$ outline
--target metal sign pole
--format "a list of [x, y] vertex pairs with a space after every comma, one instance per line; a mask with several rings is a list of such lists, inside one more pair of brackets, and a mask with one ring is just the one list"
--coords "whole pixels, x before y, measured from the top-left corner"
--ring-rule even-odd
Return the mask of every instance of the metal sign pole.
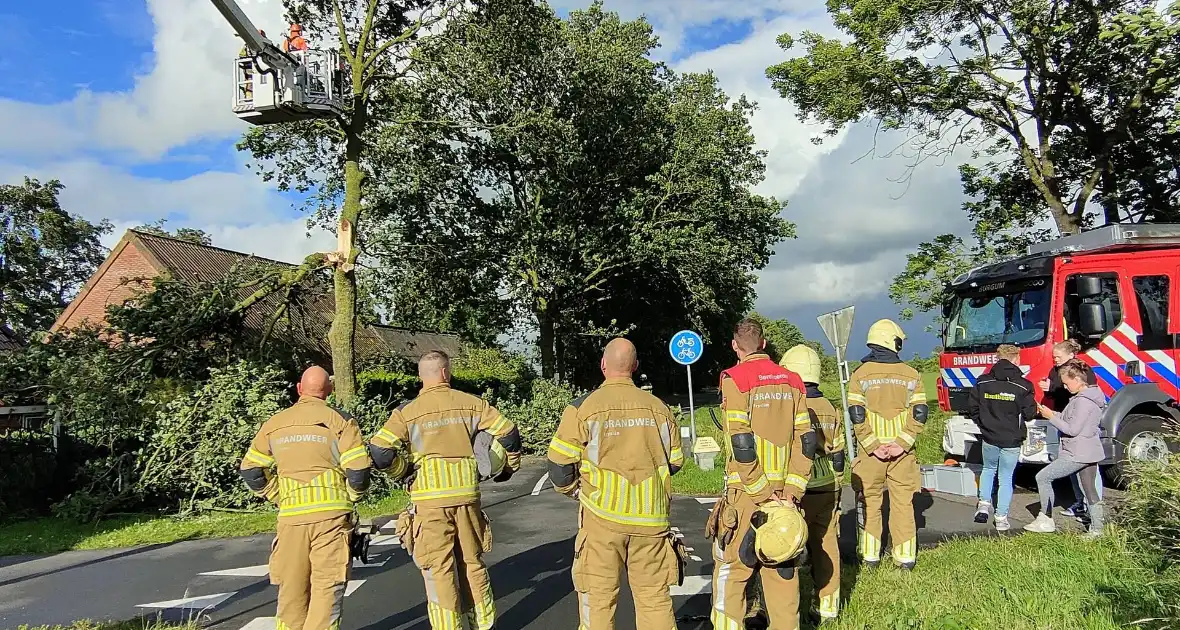
[[820, 315], [817, 319], [825, 335], [835, 351], [839, 376], [844, 422], [844, 428], [847, 451], [850, 457], [855, 455], [855, 443], [848, 408], [847, 390], [846, 385], [850, 381], [850, 376], [846, 359], [847, 346], [853, 321], [854, 307], [849, 306], [833, 312]]
[[844, 430], [846, 442], [846, 446], [849, 462], [856, 454], [856, 443], [854, 439], [848, 407], [848, 403], [846, 383], [850, 380], [844, 354], [844, 348], [837, 349], [837, 357], [839, 378], [844, 424]]
[[695, 423], [695, 408], [693, 394], [693, 385], [692, 380], [691, 365], [686, 365], [687, 374], [688, 396], [690, 411], [690, 425], [692, 444], [696, 445], [697, 435]]

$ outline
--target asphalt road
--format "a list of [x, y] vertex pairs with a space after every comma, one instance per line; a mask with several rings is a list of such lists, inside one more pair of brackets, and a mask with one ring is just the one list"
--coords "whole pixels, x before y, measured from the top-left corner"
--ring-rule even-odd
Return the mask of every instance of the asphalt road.
[[[128, 619], [138, 615], [161, 616], [171, 620], [194, 617], [220, 630], [261, 630], [273, 628], [276, 589], [269, 584], [266, 565], [271, 536], [238, 539], [185, 542], [123, 550], [66, 553], [45, 557], [0, 557], [0, 628], [14, 628], [24, 624], [64, 624], [80, 619]], [[505, 484], [488, 484], [484, 489], [484, 507], [492, 521], [494, 546], [488, 557], [501, 630], [568, 628], [576, 626], [576, 603], [570, 576], [577, 504], [553, 491], [540, 464], [534, 461]], [[355, 566], [347, 592], [343, 627], [350, 630], [427, 629], [424, 587], [420, 575], [390, 529], [374, 540], [369, 565]], [[680, 630], [708, 628], [712, 563], [702, 526], [712, 506], [708, 499], [675, 497], [672, 509], [673, 522], [693, 554], [684, 585], [672, 590]], [[930, 547], [953, 535], [995, 535], [989, 527], [972, 524], [973, 499], [923, 494], [917, 504], [920, 545]], [[841, 544], [848, 559], [854, 556], [855, 518], [850, 493], [846, 492]], [[629, 593], [625, 587], [619, 601], [617, 628], [634, 629]], [[1011, 511], [1016, 528], [1032, 519], [1021, 507], [1035, 503], [1035, 495], [1019, 494]]]

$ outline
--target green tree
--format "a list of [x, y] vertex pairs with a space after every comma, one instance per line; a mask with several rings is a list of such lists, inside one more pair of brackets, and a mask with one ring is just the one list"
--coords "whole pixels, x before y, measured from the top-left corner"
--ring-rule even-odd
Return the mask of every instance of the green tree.
[[137, 231], [168, 237], [208, 246], [212, 245], [212, 236], [203, 230], [195, 228], [179, 228], [171, 233], [164, 227], [167, 219], [160, 219], [150, 224], [143, 224], [133, 228]]
[[407, 163], [401, 155], [411, 145], [419, 163], [408, 172], [433, 174], [432, 182], [447, 181], [443, 192], [418, 184], [419, 204], [400, 203], [390, 216], [388, 242], [413, 245], [389, 248], [441, 282], [418, 298], [441, 304], [451, 299], [450, 285], [460, 295], [484, 294], [487, 306], [527, 318], [535, 326], [543, 376], [571, 377], [583, 368], [591, 379], [604, 338], [625, 333], [651, 344], [640, 356], [666, 355], [666, 337], [689, 324], [707, 331], [722, 331], [750, 307], [755, 270], [765, 265], [777, 242], [793, 235], [793, 226], [778, 216], [784, 204], [749, 192], [764, 174], [763, 154], [755, 150], [748, 120], [754, 106], [743, 98], [730, 100], [709, 74], [678, 75], [648, 57], [657, 42], [645, 20], [623, 21], [596, 3], [561, 20], [548, 5], [527, 0], [498, 0], [448, 25], [448, 34], [420, 49], [423, 73], [418, 107], [427, 108], [423, 117], [477, 121], [481, 129], [443, 127], [440, 135], [382, 142], [392, 155], [388, 163]]
[[57, 198], [64, 187], [57, 179], [43, 183], [26, 177], [21, 185], [0, 185], [0, 326], [7, 326], [25, 340], [34, 333], [47, 330], [105, 258], [106, 251], [99, 239], [113, 229], [107, 221], [92, 223], [61, 208]]
[[[1161, 12], [1151, 0], [1065, 2], [1040, 0], [913, 3], [906, 0], [828, 0], [828, 10], [847, 42], [807, 32], [798, 37], [807, 54], [767, 69], [778, 92], [798, 104], [801, 118], [815, 118], [828, 125], [829, 135], [855, 119], [876, 118], [880, 129], [905, 131], [918, 150], [915, 164], [930, 156], [945, 157], [960, 146], [968, 146], [983, 166], [965, 165], [959, 168], [967, 201], [962, 207], [975, 226], [970, 238], [945, 234], [919, 246], [890, 288], [892, 298], [904, 306], [903, 318], [939, 306], [945, 283], [969, 268], [1025, 251], [1027, 244], [1051, 238], [1053, 231], [1034, 227], [1050, 219], [1058, 234], [1076, 234], [1095, 220], [1088, 208], [1101, 207], [1099, 222], [1168, 221], [1180, 218], [1180, 108], [1180, 2]], [[779, 45], [790, 50], [797, 38], [783, 34]]]
[[252, 129], [238, 145], [256, 158], [256, 169], [265, 180], [276, 182], [281, 191], [294, 190], [308, 195], [307, 207], [322, 225], [337, 229], [340, 251], [307, 259], [300, 272], [284, 279], [287, 284], [300, 282], [319, 268], [329, 268], [333, 271], [335, 315], [329, 334], [337, 398], [344, 404], [351, 404], [355, 393], [355, 334], [359, 318], [356, 269], [361, 250], [357, 244], [366, 225], [366, 194], [374, 185], [374, 174], [367, 155], [380, 128], [387, 125], [415, 125], [427, 120], [399, 118], [395, 110], [401, 85], [413, 81], [417, 70], [414, 48], [424, 42], [431, 28], [459, 11], [461, 0], [283, 0], [291, 21], [301, 23], [305, 30], [340, 52], [345, 67], [346, 113], [334, 120], [318, 119]]

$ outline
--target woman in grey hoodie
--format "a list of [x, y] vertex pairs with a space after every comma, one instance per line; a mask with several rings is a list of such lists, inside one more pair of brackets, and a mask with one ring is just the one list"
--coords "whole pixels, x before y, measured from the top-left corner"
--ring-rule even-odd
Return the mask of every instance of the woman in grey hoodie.
[[1073, 359], [1060, 366], [1059, 371], [1063, 384], [1073, 395], [1064, 409], [1059, 413], [1040, 405], [1040, 413], [1059, 430], [1061, 436], [1059, 457], [1035, 475], [1041, 502], [1041, 512], [1035, 521], [1024, 528], [1028, 531], [1046, 533], [1056, 531], [1051, 511], [1055, 502], [1053, 481], [1077, 473], [1090, 511], [1089, 536], [1101, 536], [1104, 524], [1104, 509], [1098, 489], [1098, 465], [1105, 457], [1100, 435], [1100, 422], [1107, 399], [1098, 387], [1089, 385], [1093, 369], [1079, 360]]

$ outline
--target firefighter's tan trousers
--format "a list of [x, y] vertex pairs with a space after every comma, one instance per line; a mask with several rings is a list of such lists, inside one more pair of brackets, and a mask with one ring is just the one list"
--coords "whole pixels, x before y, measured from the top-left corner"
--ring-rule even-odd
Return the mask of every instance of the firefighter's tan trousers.
[[675, 630], [676, 625], [669, 587], [678, 583], [679, 566], [672, 539], [666, 531], [650, 535], [631, 535], [615, 532], [591, 513], [583, 511], [582, 522], [576, 537], [572, 575], [579, 606], [579, 630], [613, 630], [622, 572], [626, 570], [635, 608], [635, 627], [644, 630]]
[[921, 474], [915, 455], [909, 452], [894, 460], [883, 461], [863, 452], [854, 460], [852, 481], [863, 511], [863, 521], [860, 525], [859, 552], [864, 561], [879, 562], [882, 553], [884, 492], [888, 490], [890, 501], [889, 529], [893, 558], [896, 563], [915, 563], [917, 558], [917, 535], [913, 501], [921, 486]]
[[799, 626], [799, 578], [797, 570], [791, 573], [791, 578], [784, 577], [782, 572], [772, 568], [748, 567], [739, 558], [739, 549], [742, 541], [751, 527], [751, 517], [758, 508], [746, 493], [728, 488], [726, 499], [737, 512], [737, 527], [732, 538], [725, 547], [721, 548], [721, 534], [714, 539], [713, 550], [714, 563], [712, 625], [715, 630], [744, 630], [747, 584], [758, 572], [763, 588], [763, 599], [770, 625], [770, 630], [797, 630]]
[[477, 502], [462, 506], [438, 508], [415, 508], [413, 528], [414, 561], [423, 574], [426, 589], [428, 615], [431, 627], [435, 630], [458, 630], [462, 628], [485, 630], [492, 628], [495, 620], [495, 603], [487, 569], [481, 556], [491, 550], [492, 538], [490, 525]]
[[346, 514], [307, 524], [287, 524], [280, 518], [277, 525], [277, 535], [273, 544], [269, 567], [272, 584], [278, 585], [278, 598], [276, 630], [335, 630], [340, 627], [341, 613], [350, 564], [349, 536], [352, 529], [350, 515]]
[[839, 517], [840, 513], [839, 490], [833, 491], [808, 491], [803, 498], [802, 505], [809, 529], [808, 538], [808, 547], [812, 580], [819, 599], [818, 608], [821, 618], [836, 618], [839, 612], [840, 600], [840, 554], [838, 542]]

